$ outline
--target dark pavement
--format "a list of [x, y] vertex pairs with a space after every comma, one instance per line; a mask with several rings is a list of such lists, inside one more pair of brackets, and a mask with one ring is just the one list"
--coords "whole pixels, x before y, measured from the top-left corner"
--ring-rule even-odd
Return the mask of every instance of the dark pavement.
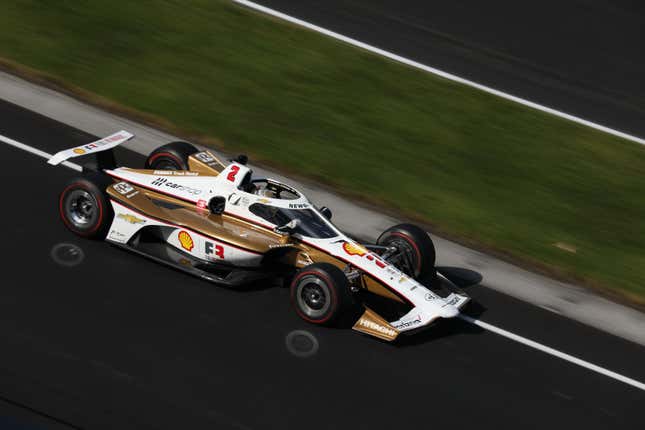
[[[0, 423], [15, 422], [27, 429], [88, 428], [232, 428], [387, 429], [411, 426], [473, 428], [635, 428], [642, 419], [645, 392], [480, 329], [460, 320], [447, 321], [396, 346], [346, 330], [318, 328], [301, 321], [290, 307], [287, 290], [269, 286], [240, 291], [221, 288], [102, 243], [80, 239], [67, 231], [57, 217], [57, 197], [64, 184], [77, 173], [64, 167], [50, 167], [43, 159], [0, 143], [5, 198], [0, 218], [4, 226], [2, 254], [3, 280], [0, 295]], [[645, 348], [598, 331], [474, 284], [465, 288], [475, 299], [465, 313], [644, 382]], [[95, 137], [4, 102], [0, 102], [0, 134], [52, 153], [88, 141]], [[84, 259], [75, 267], [56, 263], [50, 253], [57, 244], [71, 244], [81, 249]], [[125, 149], [117, 153], [124, 165], [141, 166], [144, 158]], [[305, 329], [310, 337], [286, 346], [290, 332]], [[303, 359], [297, 355], [314, 338], [318, 345], [316, 353]]]

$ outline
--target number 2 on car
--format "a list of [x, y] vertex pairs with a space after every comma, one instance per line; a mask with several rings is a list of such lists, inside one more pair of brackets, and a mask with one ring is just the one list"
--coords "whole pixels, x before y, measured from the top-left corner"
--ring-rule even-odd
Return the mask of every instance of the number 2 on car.
[[235, 180], [235, 178], [240, 169], [240, 167], [236, 165], [232, 165], [234, 166], [231, 166], [231, 169], [227, 176], [227, 180], [234, 182]]

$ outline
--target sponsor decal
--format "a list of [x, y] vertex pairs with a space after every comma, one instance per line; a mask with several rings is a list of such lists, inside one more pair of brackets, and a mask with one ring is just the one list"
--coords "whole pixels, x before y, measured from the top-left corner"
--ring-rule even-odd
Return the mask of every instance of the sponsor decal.
[[236, 165], [232, 165], [230, 170], [227, 176], [227, 180], [232, 182], [236, 182], [235, 181], [236, 176], [240, 169], [240, 167]]
[[123, 195], [126, 195], [134, 191], [134, 188], [129, 184], [125, 182], [120, 182], [116, 184], [113, 187], [117, 192]]
[[368, 254], [366, 258], [370, 261], [374, 261], [377, 266], [381, 268], [385, 268], [386, 267], [386, 263], [379, 258], [379, 257], [372, 254]]
[[458, 295], [452, 295], [455, 297], [453, 297], [448, 301], [446, 302], [444, 306], [453, 305], [457, 304], [459, 302], [460, 298]]
[[307, 253], [303, 252], [302, 252], [298, 254], [297, 264], [304, 266], [308, 265], [313, 264], [313, 260], [311, 258]]
[[[105, 144], [117, 141], [121, 139], [123, 139], [127, 136], [121, 134], [117, 134], [115, 135], [104, 139], [99, 142], [100, 145], [105, 145]], [[95, 145], [94, 145], [95, 147], [97, 146]]]
[[386, 269], [387, 273], [394, 276], [395, 275], [399, 275], [397, 274], [401, 273], [392, 266], [388, 266]]
[[411, 327], [417, 325], [421, 323], [421, 319], [420, 315], [416, 315], [418, 316], [413, 320], [412, 320], [405, 322], [400, 323], [396, 325], [392, 324], [396, 329], [406, 328]]
[[206, 200], [201, 199], [197, 201], [196, 206], [200, 209], [205, 209], [207, 208], [207, 204]]
[[126, 235], [116, 230], [111, 230], [110, 232], [110, 236], [118, 237], [123, 238], [121, 237], [126, 237]]
[[259, 203], [267, 204], [270, 203], [270, 200], [266, 198], [259, 198], [261, 199], [257, 199], [256, 202]]
[[231, 205], [238, 206], [248, 206], [250, 202], [249, 198], [245, 196], [239, 195], [235, 193], [234, 193], [229, 196], [228, 201]]
[[398, 282], [401, 283], [405, 282], [409, 279], [405, 276], [401, 276]]
[[111, 230], [108, 236], [108, 239], [113, 240], [117, 242], [125, 242], [126, 235], [119, 232], [120, 231], [115, 230]]
[[393, 330], [374, 321], [361, 317], [359, 321], [358, 320], [358, 325], [375, 331], [383, 334], [389, 336], [397, 336], [397, 331]]
[[189, 194], [198, 195], [202, 193], [202, 190], [178, 184], [168, 180], [167, 178], [158, 177], [150, 184], [159, 188], [166, 187], [171, 188], [178, 191], [189, 193]]
[[206, 240], [205, 245], [205, 253], [208, 257], [208, 255], [213, 255], [219, 258], [220, 259], [224, 259], [224, 249], [222, 245], [213, 243]]
[[269, 248], [274, 248], [289, 247], [295, 245], [291, 243], [286, 243], [282, 244], [278, 243], [279, 244], [269, 244]]
[[121, 140], [126, 138], [128, 136], [121, 134], [116, 134], [116, 135], [103, 139], [94, 143], [86, 144], [81, 147], [75, 148], [72, 150], [75, 154], [82, 155], [109, 144], [116, 141]]
[[424, 297], [426, 301], [432, 301], [436, 299], [437, 297], [431, 293], [429, 292], [427, 292]]
[[183, 230], [178, 233], [178, 239], [181, 245], [184, 249], [191, 252], [194, 246], [194, 242], [192, 238], [188, 232], [184, 230]]
[[195, 172], [185, 171], [161, 170], [155, 170], [154, 169], [153, 174], [157, 175], [168, 176], [199, 176], [199, 173]]
[[129, 199], [137, 195], [138, 193], [139, 195], [139, 191], [137, 191], [139, 190], [135, 191], [131, 194], [130, 194], [125, 197]]
[[193, 155], [198, 160], [204, 163], [210, 163], [215, 161], [215, 159], [207, 152], [200, 152]]
[[303, 204], [305, 203], [298, 204], [290, 203], [289, 206], [290, 209], [305, 209], [309, 208], [309, 204]]
[[120, 213], [117, 216], [117, 218], [121, 219], [129, 223], [134, 224], [143, 224], [147, 221], [146, 220], [135, 216], [130, 214], [126, 214]]
[[344, 242], [342, 248], [343, 246], [343, 250], [349, 255], [352, 256], [354, 255], [363, 256], [367, 254], [367, 249], [357, 244], [348, 242]]

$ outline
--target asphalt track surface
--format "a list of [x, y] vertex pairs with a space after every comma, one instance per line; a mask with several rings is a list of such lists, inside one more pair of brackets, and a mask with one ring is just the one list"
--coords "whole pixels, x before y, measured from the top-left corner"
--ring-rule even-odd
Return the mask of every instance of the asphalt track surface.
[[[5, 198], [0, 217], [4, 229], [2, 237], [3, 279], [0, 298], [0, 427], [21, 429], [94, 428], [224, 428], [239, 429], [294, 428], [325, 429], [329, 428], [386, 429], [414, 425], [466, 428], [636, 428], [641, 424], [645, 392], [480, 329], [461, 320], [449, 320], [394, 346], [348, 330], [321, 328], [302, 322], [290, 308], [288, 290], [263, 284], [241, 291], [218, 287], [105, 244], [81, 239], [67, 231], [57, 217], [57, 197], [64, 184], [78, 173], [68, 168], [47, 166], [44, 159], [0, 143], [1, 175]], [[640, 381], [645, 381], [644, 348], [477, 285], [477, 273], [451, 268], [451, 275], [475, 299], [465, 313]], [[0, 134], [51, 153], [93, 140], [92, 136], [5, 102], [0, 102]], [[73, 244], [81, 249], [85, 257], [77, 266], [62, 266], [51, 258], [51, 251], [58, 244]], [[142, 156], [120, 148], [117, 154], [122, 165], [142, 166]], [[287, 346], [293, 332], [306, 330], [308, 338], [299, 337]]]
[[631, 0], [550, 0], [531, 2], [511, 0], [455, 0], [444, 2], [429, 2], [425, 0], [255, 0], [259, 4], [382, 49], [513, 95], [640, 137], [645, 137], [645, 50], [645, 2]]

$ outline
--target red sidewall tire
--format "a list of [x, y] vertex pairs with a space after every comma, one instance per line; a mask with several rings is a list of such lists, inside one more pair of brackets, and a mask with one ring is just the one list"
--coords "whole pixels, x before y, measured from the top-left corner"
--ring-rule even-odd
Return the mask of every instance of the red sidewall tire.
[[380, 235], [377, 241], [378, 245], [387, 245], [392, 240], [398, 240], [403, 241], [407, 244], [414, 255], [415, 264], [414, 275], [414, 279], [427, 279], [434, 276], [435, 272], [435, 266], [436, 252], [432, 240], [424, 230], [417, 226], [412, 224], [399, 224], [388, 229]]
[[[60, 193], [58, 208], [60, 217], [64, 224], [69, 230], [78, 235], [83, 237], [95, 239], [104, 239], [111, 224], [114, 216], [113, 210], [106, 192], [105, 187], [112, 181], [108, 179], [87, 177], [77, 179], [68, 184], [64, 190]], [[79, 228], [73, 221], [69, 219], [65, 206], [66, 200], [73, 191], [79, 189], [88, 193], [95, 200], [98, 213], [95, 222], [86, 228]]]
[[416, 243], [413, 238], [412, 238], [406, 234], [399, 232], [391, 232], [390, 235], [393, 236], [398, 237], [406, 241], [411, 246], [415, 253], [415, 259], [417, 263], [417, 267], [418, 269], [415, 275], [419, 276], [420, 273], [417, 273], [421, 270], [423, 263], [423, 257], [420, 250], [418, 245]]
[[178, 142], [172, 142], [159, 147], [150, 153], [145, 163], [145, 169], [168, 169], [168, 167], [163, 167], [162, 163], [172, 165], [173, 169], [169, 170], [189, 170], [189, 165], [188, 160], [191, 155], [200, 151], [196, 147], [186, 142], [176, 141]]
[[[306, 321], [314, 324], [332, 326], [339, 326], [343, 325], [351, 319], [356, 309], [356, 305], [346, 275], [335, 265], [328, 263], [314, 263], [304, 268], [294, 276], [290, 286], [290, 296], [292, 304], [296, 311], [299, 317]], [[298, 286], [301, 280], [307, 276], [312, 276], [323, 282], [325, 287], [329, 293], [328, 299], [330, 303], [328, 308], [325, 313], [316, 318], [309, 315], [300, 308], [300, 303], [297, 296], [298, 292]]]
[[187, 170], [185, 163], [176, 156], [168, 152], [160, 152], [151, 155], [147, 161], [148, 166], [152, 169], [154, 169], [156, 164], [157, 163], [162, 160], [165, 159], [169, 160], [175, 163], [177, 170]]
[[[318, 324], [325, 324], [333, 317], [338, 307], [338, 301], [337, 294], [333, 285], [328, 276], [318, 271], [305, 271], [307, 270], [301, 272], [292, 280], [291, 299], [293, 305], [298, 315], [303, 319], [311, 323]], [[328, 311], [322, 318], [314, 319], [308, 316], [301, 310], [297, 304], [297, 300], [296, 295], [297, 291], [295, 287], [299, 281], [307, 275], [313, 275], [323, 280], [326, 284], [330, 292], [330, 297], [331, 303]]]

